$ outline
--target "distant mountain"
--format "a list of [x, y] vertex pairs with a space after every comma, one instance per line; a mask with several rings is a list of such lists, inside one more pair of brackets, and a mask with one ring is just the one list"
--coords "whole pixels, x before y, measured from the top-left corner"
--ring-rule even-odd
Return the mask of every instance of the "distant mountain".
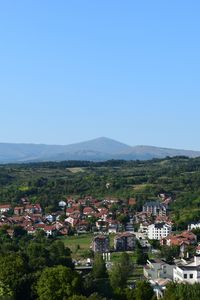
[[0, 163], [11, 163], [47, 161], [77, 160], [84, 160], [99, 161], [111, 159], [120, 159], [133, 160], [138, 159], [145, 160], [155, 158], [163, 158], [167, 156], [182, 156], [195, 157], [200, 156], [200, 151], [182, 150], [163, 148], [148, 146], [138, 146], [132, 147], [109, 138], [101, 137], [93, 140], [67, 145], [66, 146], [60, 145], [29, 144], [0, 143]]
[[175, 149], [158, 147], [152, 146], [138, 145], [140, 146], [135, 146], [130, 149], [132, 150], [125, 151], [118, 156], [120, 157], [124, 157], [122, 158], [128, 160], [135, 159], [146, 160], [154, 158], [164, 158], [168, 156], [170, 157], [179, 156], [196, 157], [200, 156], [200, 151], [186, 150]]

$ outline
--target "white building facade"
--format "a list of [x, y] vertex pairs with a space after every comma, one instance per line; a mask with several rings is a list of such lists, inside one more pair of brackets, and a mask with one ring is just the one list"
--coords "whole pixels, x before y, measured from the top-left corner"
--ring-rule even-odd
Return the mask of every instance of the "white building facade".
[[157, 224], [152, 224], [148, 226], [147, 235], [148, 233], [148, 238], [152, 240], [159, 240], [166, 237], [170, 234], [172, 230], [172, 226], [166, 223], [155, 223]]
[[199, 222], [195, 222], [188, 224], [188, 230], [199, 229], [200, 227], [200, 220]]
[[188, 263], [183, 261], [181, 264], [177, 264], [175, 268], [174, 269], [173, 276], [173, 280], [178, 282], [181, 283], [190, 283], [188, 284], [200, 283], [200, 258], [199, 256], [195, 256], [194, 258], [194, 262], [192, 262]]

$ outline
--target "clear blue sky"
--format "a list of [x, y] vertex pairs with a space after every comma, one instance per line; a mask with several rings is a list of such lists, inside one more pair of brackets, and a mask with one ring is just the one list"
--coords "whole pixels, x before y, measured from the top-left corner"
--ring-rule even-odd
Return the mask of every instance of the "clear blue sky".
[[0, 3], [0, 142], [26, 142], [56, 144], [66, 144], [104, 136], [110, 137], [132, 145], [141, 144], [200, 150], [199, 128], [200, 122], [200, 1], [172, 0], [143, 1], [129, 0], [28, 0], [7, 0]]

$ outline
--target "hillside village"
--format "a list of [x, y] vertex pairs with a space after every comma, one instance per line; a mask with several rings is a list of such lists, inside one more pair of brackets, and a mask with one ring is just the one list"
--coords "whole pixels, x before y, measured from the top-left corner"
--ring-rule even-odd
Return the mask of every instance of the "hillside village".
[[[143, 273], [142, 277], [149, 281], [154, 289], [158, 298], [162, 296], [166, 286], [170, 281], [174, 281], [188, 283], [200, 282], [200, 248], [198, 231], [200, 228], [200, 222], [191, 222], [181, 233], [174, 230], [174, 224], [170, 217], [170, 206], [173, 200], [169, 195], [163, 194], [159, 194], [157, 199], [152, 201], [146, 201], [143, 206], [141, 211], [135, 210], [136, 199], [132, 198], [126, 201], [115, 198], [109, 197], [102, 200], [95, 199], [91, 196], [84, 197], [83, 199], [76, 199], [72, 197], [68, 197], [65, 201], [58, 201], [58, 210], [53, 213], [47, 213], [43, 207], [38, 203], [33, 204], [29, 202], [28, 198], [22, 198], [17, 206], [14, 207], [10, 204], [0, 204], [0, 228], [6, 230], [11, 238], [23, 231], [30, 235], [34, 236], [38, 231], [43, 231], [48, 238], [58, 238], [70, 236], [80, 236], [84, 234], [92, 234], [93, 236], [91, 243], [88, 249], [94, 253], [100, 253], [109, 264], [111, 254], [117, 252], [125, 252], [132, 253], [139, 248], [142, 253], [146, 253], [146, 261], [143, 262]], [[110, 244], [110, 236], [114, 237], [113, 245]], [[84, 264], [85, 260], [74, 263], [79, 264]], [[93, 261], [89, 259], [89, 265]]]

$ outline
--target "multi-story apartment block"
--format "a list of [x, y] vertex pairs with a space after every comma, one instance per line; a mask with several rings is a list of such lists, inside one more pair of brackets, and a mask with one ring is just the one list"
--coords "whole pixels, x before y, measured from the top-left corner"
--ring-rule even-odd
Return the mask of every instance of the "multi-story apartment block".
[[143, 212], [154, 216], [160, 215], [162, 216], [166, 215], [167, 211], [167, 207], [163, 204], [159, 203], [161, 202], [155, 201], [148, 201], [150, 202], [146, 202], [143, 206]]
[[109, 237], [107, 237], [109, 236], [99, 235], [95, 237], [94, 238], [92, 242], [92, 250], [96, 253], [104, 253], [109, 252], [110, 249], [109, 244]]
[[117, 235], [114, 239], [114, 249], [117, 251], [131, 251], [135, 249], [136, 239], [135, 235], [131, 233], [126, 233], [128, 232]]
[[159, 240], [166, 237], [170, 234], [172, 230], [172, 226], [166, 223], [155, 223], [157, 224], [152, 224], [148, 226], [148, 229], [147, 234], [149, 239], [155, 240]]

